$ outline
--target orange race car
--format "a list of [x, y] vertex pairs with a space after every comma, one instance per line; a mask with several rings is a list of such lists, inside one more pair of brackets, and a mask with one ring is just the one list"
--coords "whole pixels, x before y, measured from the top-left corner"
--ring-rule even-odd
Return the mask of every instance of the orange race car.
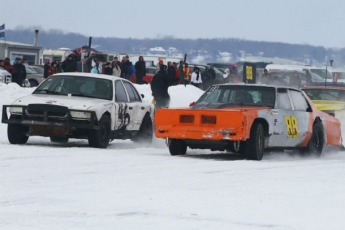
[[191, 104], [190, 108], [180, 108], [172, 109], [166, 108], [157, 110], [155, 114], [155, 135], [159, 138], [166, 138], [171, 155], [185, 155], [188, 147], [194, 149], [208, 149], [222, 151], [226, 150], [244, 154], [248, 159], [261, 160], [266, 149], [299, 149], [301, 153], [320, 155], [325, 146], [342, 147], [341, 129], [339, 120], [328, 114], [317, 110], [308, 97], [300, 90], [286, 87], [244, 84], [224, 84], [211, 86], [196, 102]]

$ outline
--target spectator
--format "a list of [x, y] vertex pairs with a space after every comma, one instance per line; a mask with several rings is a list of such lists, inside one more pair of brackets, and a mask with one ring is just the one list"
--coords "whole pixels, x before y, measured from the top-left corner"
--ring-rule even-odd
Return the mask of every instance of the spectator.
[[143, 58], [143, 56], [140, 56], [138, 61], [135, 64], [136, 81], [137, 84], [142, 84], [143, 82], [142, 80], [143, 78], [146, 74], [146, 66], [145, 62]]
[[173, 85], [175, 81], [176, 68], [173, 66], [172, 62], [169, 61], [168, 63], [167, 72], [169, 80], [171, 85]]
[[123, 59], [122, 67], [121, 71], [122, 77], [123, 78], [128, 80], [130, 75], [132, 63], [129, 61], [129, 57], [127, 54]]
[[108, 75], [112, 75], [113, 73], [113, 69], [110, 62], [108, 62], [105, 64], [104, 73], [104, 74]]
[[50, 76], [51, 74], [49, 76], [48, 72], [51, 68], [51, 62], [49, 59], [44, 65], [44, 78], [46, 78]]
[[201, 88], [202, 82], [202, 80], [200, 70], [198, 67], [195, 67], [195, 69], [192, 74], [191, 77], [191, 84], [196, 87], [199, 88]]
[[170, 101], [170, 97], [168, 91], [168, 89], [170, 85], [169, 80], [167, 76], [166, 67], [165, 65], [161, 65], [161, 69], [155, 74], [151, 83], [151, 86], [152, 94], [156, 103], [156, 105], [155, 103], [156, 109], [167, 107], [169, 107]]
[[91, 70], [93, 67], [92, 68], [92, 63], [95, 57], [95, 53], [91, 53], [91, 56], [87, 58], [85, 65], [86, 63], [86, 70], [84, 71], [88, 72], [91, 72]]
[[73, 58], [73, 54], [70, 54], [62, 63], [61, 68], [63, 72], [77, 72], [77, 63]]
[[121, 68], [120, 63], [121, 62], [117, 61], [117, 56], [116, 59], [116, 60], [113, 61], [112, 66], [113, 66], [112, 71], [112, 75], [114, 76], [121, 77]]
[[51, 63], [51, 67], [49, 71], [48, 69], [48, 77], [54, 74], [62, 72], [61, 71], [61, 70], [58, 64], [59, 63], [55, 61]]
[[270, 79], [270, 75], [267, 70], [268, 69], [264, 69], [264, 71], [262, 75], [260, 77], [260, 83], [267, 84], [269, 84]]
[[4, 66], [7, 71], [11, 74], [13, 74], [13, 67], [10, 63], [10, 59], [8, 57], [6, 58], [5, 58], [4, 62], [5, 62]]
[[98, 60], [95, 59], [94, 61], [95, 63], [93, 67], [90, 72], [90, 73], [99, 74], [99, 64]]
[[238, 68], [237, 70], [238, 64], [239, 63], [233, 63], [235, 64], [230, 65], [229, 72], [230, 70], [230, 75], [234, 75], [238, 73]]
[[4, 60], [0, 60], [0, 70], [7, 70], [5, 68], [5, 64]]
[[121, 62], [119, 61], [117, 56], [115, 56], [113, 60], [113, 63], [112, 63], [114, 66], [114, 63], [118, 63], [117, 64], [120, 68], [121, 64]]
[[18, 57], [17, 62], [13, 67], [12, 82], [14, 82], [21, 86], [23, 85], [23, 82], [26, 78], [26, 68], [22, 63], [22, 59]]
[[190, 69], [188, 65], [188, 63], [185, 63], [183, 70], [184, 83], [187, 84], [191, 83], [190, 82]]

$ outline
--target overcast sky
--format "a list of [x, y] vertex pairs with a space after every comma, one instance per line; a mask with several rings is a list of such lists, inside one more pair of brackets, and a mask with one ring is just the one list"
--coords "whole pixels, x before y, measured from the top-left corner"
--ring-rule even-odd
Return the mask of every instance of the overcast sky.
[[89, 36], [145, 38], [155, 38], [161, 36], [173, 36], [177, 38], [237, 38], [264, 41], [272, 41], [303, 44], [319, 45], [331, 48], [336, 47], [341, 48], [345, 47], [345, 0], [236, 0], [172, 0], [168, 1], [160, 0], [101, 0], [97, 1], [83, 0], [60, 0], [54, 1], [32, 0], [0, 0], [1, 9], [0, 24], [5, 23], [7, 29], [14, 29], [18, 26], [39, 26], [43, 29], [60, 29], [67, 32], [75, 32]]

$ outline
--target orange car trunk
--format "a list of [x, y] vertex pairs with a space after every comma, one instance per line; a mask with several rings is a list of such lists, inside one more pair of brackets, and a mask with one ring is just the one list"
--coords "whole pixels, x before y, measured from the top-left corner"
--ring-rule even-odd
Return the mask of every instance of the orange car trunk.
[[161, 138], [181, 139], [206, 140], [235, 140], [237, 141], [249, 139], [250, 127], [248, 131], [247, 119], [242, 110], [224, 110], [220, 109], [214, 110], [206, 110], [176, 109], [159, 109], [155, 114], [155, 133], [156, 137]]

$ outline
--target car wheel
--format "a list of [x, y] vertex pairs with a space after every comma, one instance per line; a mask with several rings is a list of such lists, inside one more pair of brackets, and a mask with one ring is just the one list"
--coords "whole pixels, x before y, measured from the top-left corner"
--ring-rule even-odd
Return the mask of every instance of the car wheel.
[[[7, 133], [9, 142], [12, 144], [26, 144], [29, 138], [29, 137], [27, 134], [29, 130], [29, 127], [18, 124], [8, 124]], [[11, 120], [11, 117], [10, 118]]]
[[172, 156], [181, 155], [185, 155], [187, 150], [187, 146], [185, 142], [183, 140], [175, 139], [169, 139], [169, 149], [170, 153]]
[[324, 142], [324, 132], [322, 124], [318, 123], [316, 123], [315, 125], [314, 123], [312, 134], [310, 139], [306, 148], [302, 149], [302, 151], [301, 151], [303, 155], [307, 155], [320, 156], [323, 150]]
[[264, 151], [265, 137], [263, 125], [260, 123], [254, 123], [251, 129], [250, 136], [250, 137], [247, 141], [246, 146], [246, 150], [245, 148], [247, 158], [251, 160], [262, 160]]
[[54, 143], [59, 143], [63, 144], [64, 143], [68, 143], [69, 139], [68, 137], [50, 137], [50, 141]]
[[152, 143], [153, 135], [153, 124], [150, 115], [146, 114], [143, 119], [142, 123], [138, 132], [131, 140], [137, 143], [148, 143], [148, 144]]
[[30, 83], [30, 87], [37, 87], [38, 86], [38, 82], [34, 80], [30, 79], [29, 82]]
[[92, 130], [89, 132], [88, 139], [89, 145], [90, 147], [99, 148], [107, 148], [108, 144], [109, 146], [111, 127], [110, 129], [111, 123], [111, 121], [108, 115], [103, 115], [100, 120], [99, 123], [99, 129], [97, 130]]

